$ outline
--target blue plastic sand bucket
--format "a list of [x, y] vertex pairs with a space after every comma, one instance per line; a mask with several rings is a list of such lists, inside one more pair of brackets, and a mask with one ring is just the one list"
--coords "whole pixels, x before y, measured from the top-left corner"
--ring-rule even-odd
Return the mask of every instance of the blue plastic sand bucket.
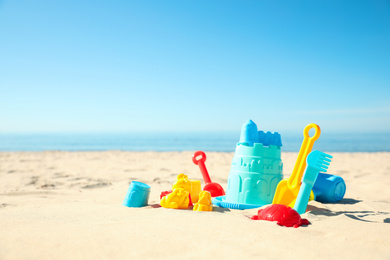
[[128, 189], [126, 196], [124, 200], [123, 205], [129, 207], [142, 207], [148, 205], [148, 201], [150, 193], [150, 186], [144, 183], [138, 182], [136, 181], [132, 181]]
[[217, 197], [213, 199], [213, 203], [217, 206], [238, 209], [243, 209], [260, 207], [266, 204], [272, 203], [273, 197], [277, 186], [283, 177], [283, 166], [281, 158], [281, 148], [282, 144], [280, 135], [276, 132], [275, 133], [258, 131], [256, 125], [253, 121], [249, 120], [243, 125], [241, 132], [240, 142], [237, 144], [229, 175], [226, 196]]

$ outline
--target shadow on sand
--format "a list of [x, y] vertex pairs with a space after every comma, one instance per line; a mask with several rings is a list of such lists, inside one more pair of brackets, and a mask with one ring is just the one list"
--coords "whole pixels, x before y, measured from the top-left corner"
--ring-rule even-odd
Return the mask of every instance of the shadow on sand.
[[[373, 216], [378, 215], [390, 215], [390, 212], [370, 211], [371, 210], [359, 211], [333, 211], [323, 208], [318, 207], [311, 205], [308, 206], [308, 211], [310, 211], [310, 214], [318, 216], [325, 216], [332, 217], [342, 215], [344, 215], [352, 219], [364, 222], [378, 223], [382, 222], [382, 221], [375, 221], [364, 219], [364, 218]], [[360, 201], [355, 200], [351, 199], [347, 199], [347, 203], [342, 203], [345, 204], [354, 204], [360, 202]], [[383, 223], [390, 223], [390, 218], [384, 218]], [[350, 201], [351, 203], [348, 202]]]

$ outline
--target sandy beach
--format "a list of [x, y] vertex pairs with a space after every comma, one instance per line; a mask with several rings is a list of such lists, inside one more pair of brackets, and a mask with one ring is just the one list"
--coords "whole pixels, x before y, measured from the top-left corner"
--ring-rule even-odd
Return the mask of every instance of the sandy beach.
[[[194, 212], [190, 210], [175, 210], [158, 207], [160, 192], [170, 189], [178, 174], [185, 173], [192, 179], [203, 180], [198, 167], [191, 162], [192, 152], [125, 152], [119, 151], [97, 152], [49, 152], [0, 152], [0, 259], [260, 259], [301, 258], [310, 259], [390, 259], [390, 153], [331, 153], [333, 157], [328, 173], [342, 176], [346, 182], [347, 190], [343, 200], [335, 204], [325, 204], [314, 201], [309, 202], [308, 211], [301, 216], [311, 221], [310, 225], [298, 228], [279, 227], [275, 222], [255, 221], [248, 218], [256, 213], [257, 209], [243, 211], [214, 207], [213, 212]], [[233, 153], [221, 153], [209, 152], [206, 164], [212, 180], [226, 188]], [[132, 180], [143, 182], [151, 186], [149, 206], [141, 208], [129, 208], [121, 205]], [[284, 177], [288, 177], [292, 171], [298, 153], [282, 153]]]

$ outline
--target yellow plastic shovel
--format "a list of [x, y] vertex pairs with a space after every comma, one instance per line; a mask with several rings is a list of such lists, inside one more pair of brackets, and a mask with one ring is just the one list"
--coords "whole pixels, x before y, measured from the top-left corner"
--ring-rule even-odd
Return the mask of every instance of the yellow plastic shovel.
[[[282, 204], [293, 208], [301, 185], [301, 181], [304, 171], [306, 167], [306, 159], [308, 155], [311, 151], [313, 147], [314, 143], [319, 137], [321, 133], [320, 127], [313, 122], [305, 127], [303, 132], [304, 138], [298, 156], [297, 160], [292, 173], [290, 177], [279, 182], [273, 200], [272, 204]], [[313, 127], [316, 131], [312, 137], [309, 136], [309, 132]]]

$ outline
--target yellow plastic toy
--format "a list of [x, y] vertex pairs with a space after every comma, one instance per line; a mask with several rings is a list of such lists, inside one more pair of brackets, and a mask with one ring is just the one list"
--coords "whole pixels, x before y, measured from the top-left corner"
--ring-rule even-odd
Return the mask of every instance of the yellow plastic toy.
[[201, 188], [201, 182], [198, 180], [189, 180], [191, 183], [191, 189], [190, 193], [192, 202], [194, 203], [198, 202], [199, 196], [200, 193], [202, 189]]
[[189, 193], [191, 190], [191, 183], [188, 179], [188, 176], [182, 173], [177, 176], [177, 181], [173, 184], [172, 189], [173, 190], [178, 188], [182, 188], [188, 191]]
[[[308, 155], [311, 151], [313, 147], [314, 143], [319, 137], [321, 133], [320, 127], [313, 122], [305, 127], [303, 132], [304, 138], [299, 152], [298, 157], [291, 176], [287, 179], [280, 181], [276, 189], [272, 204], [282, 204], [293, 208], [298, 194], [301, 186], [301, 180], [305, 170], [306, 166], [306, 159]], [[313, 127], [316, 131], [312, 137], [309, 136], [309, 132]], [[313, 192], [311, 192], [311, 199], [315, 198], [314, 197]]]
[[178, 188], [182, 188], [186, 190], [190, 193], [192, 203], [196, 203], [198, 200], [199, 194], [201, 190], [201, 185], [200, 181], [194, 180], [189, 180], [187, 175], [186, 175], [182, 173], [177, 176], [177, 181], [173, 184], [172, 189], [173, 190]]
[[187, 209], [189, 205], [189, 192], [186, 190], [182, 188], [177, 188], [172, 191], [172, 193], [168, 194], [169, 195], [163, 197], [160, 202], [160, 205], [165, 208], [180, 209]]
[[209, 191], [201, 191], [199, 195], [199, 198], [198, 203], [195, 203], [193, 209], [193, 211], [212, 211], [212, 208], [211, 195]]

